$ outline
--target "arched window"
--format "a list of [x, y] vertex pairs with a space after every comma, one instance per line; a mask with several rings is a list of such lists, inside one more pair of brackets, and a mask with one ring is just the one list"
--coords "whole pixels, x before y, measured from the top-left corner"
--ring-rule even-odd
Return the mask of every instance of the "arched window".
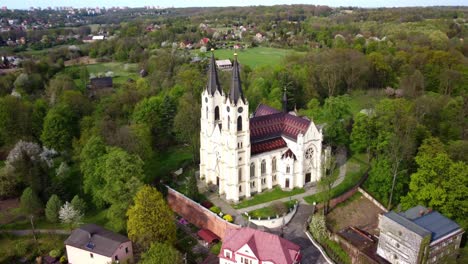
[[228, 116], [228, 131], [230, 128], [230, 116]]
[[206, 107], [206, 119], [208, 119], [208, 107]]
[[243, 169], [239, 168], [238, 173], [238, 181], [239, 183], [242, 182], [242, 170]]
[[215, 116], [215, 121], [218, 121], [220, 119], [219, 108], [217, 105], [215, 108], [214, 118]]
[[262, 160], [261, 165], [261, 173], [262, 175], [266, 173], [266, 161], [264, 160]]
[[277, 166], [276, 162], [276, 158], [275, 156], [272, 160], [272, 173], [275, 173], [276, 171], [276, 164]]
[[242, 192], [242, 186], [239, 186], [239, 192]]
[[253, 163], [251, 163], [250, 168], [250, 177], [253, 178], [255, 177], [255, 164]]
[[290, 173], [290, 167], [288, 164], [286, 168], [286, 173]]
[[242, 131], [242, 119], [240, 115], [237, 120], [237, 131]]

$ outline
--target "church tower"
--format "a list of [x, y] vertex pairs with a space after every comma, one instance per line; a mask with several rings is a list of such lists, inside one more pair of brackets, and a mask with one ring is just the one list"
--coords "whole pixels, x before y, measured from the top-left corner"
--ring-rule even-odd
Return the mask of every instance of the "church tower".
[[249, 105], [243, 94], [239, 65], [236, 53], [233, 65], [231, 83], [229, 92], [225, 101], [223, 127], [223, 137], [226, 142], [223, 160], [225, 161], [225, 191], [227, 200], [239, 201], [239, 197], [245, 196], [250, 197], [249, 173], [248, 166], [250, 159], [250, 141], [249, 118]]

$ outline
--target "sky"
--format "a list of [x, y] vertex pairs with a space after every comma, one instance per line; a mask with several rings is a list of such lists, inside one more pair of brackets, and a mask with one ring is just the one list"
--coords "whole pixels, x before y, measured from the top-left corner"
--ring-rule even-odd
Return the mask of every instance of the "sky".
[[84, 7], [103, 7], [122, 6], [137, 7], [150, 6], [173, 7], [215, 6], [240, 6], [263, 5], [292, 4], [302, 4], [325, 5], [336, 7], [342, 6], [373, 7], [390, 7], [413, 6], [453, 6], [468, 5], [468, 0], [317, 0], [266, 0], [158, 0], [160, 1], [152, 0], [0, 0], [0, 7], [5, 6], [10, 9], [27, 9], [30, 7], [49, 7], [61, 6]]

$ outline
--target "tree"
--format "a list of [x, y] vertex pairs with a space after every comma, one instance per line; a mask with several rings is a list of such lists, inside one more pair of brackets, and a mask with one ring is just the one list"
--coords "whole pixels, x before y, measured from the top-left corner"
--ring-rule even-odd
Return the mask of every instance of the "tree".
[[102, 174], [103, 185], [99, 192], [99, 194], [106, 203], [110, 205], [110, 206], [107, 212], [107, 217], [115, 230], [124, 230], [126, 226], [126, 213], [135, 194], [142, 185], [142, 181], [144, 177], [143, 162], [137, 155], [132, 155], [119, 148], [109, 148], [108, 153], [99, 160], [97, 167], [97, 171]]
[[26, 213], [29, 215], [33, 215], [37, 214], [41, 212], [43, 208], [43, 205], [41, 201], [37, 195], [32, 189], [32, 188], [29, 187], [24, 190], [22, 195], [21, 196], [20, 201], [21, 209]]
[[31, 108], [30, 104], [21, 99], [12, 96], [0, 97], [0, 146], [4, 145], [11, 146], [21, 139], [25, 140], [29, 140], [32, 136], [31, 121]]
[[151, 264], [155, 263], [162, 264], [183, 264], [182, 259], [183, 260], [181, 255], [171, 244], [162, 242], [157, 242], [152, 244], [147, 252], [143, 253], [142, 258], [139, 264]]
[[58, 222], [59, 219], [58, 218], [60, 209], [62, 205], [62, 202], [58, 196], [54, 194], [54, 195], [51, 196], [46, 205], [45, 211], [45, 215], [48, 221], [52, 223], [54, 223]]
[[75, 195], [71, 201], [71, 205], [74, 206], [72, 207], [78, 210], [82, 213], [85, 214], [87, 207], [87, 205], [84, 199], [81, 198], [77, 195]]
[[371, 117], [367, 115], [362, 113], [358, 113], [355, 118], [352, 130], [350, 137], [351, 141], [351, 148], [354, 152], [359, 153], [366, 152], [368, 156], [368, 161], [370, 161], [370, 157], [375, 150], [375, 138], [377, 137], [377, 133], [375, 125], [375, 120]]
[[50, 148], [52, 148], [58, 151], [63, 151], [71, 149], [73, 136], [77, 136], [77, 132], [79, 131], [77, 121], [77, 117], [72, 110], [66, 105], [59, 105], [49, 110], [44, 120], [43, 130], [42, 132], [41, 139], [44, 145]]
[[55, 105], [58, 101], [58, 100], [64, 91], [68, 90], [72, 90], [76, 89], [76, 85], [71, 77], [65, 74], [60, 74], [55, 76], [50, 80], [49, 84], [46, 88], [46, 96], [48, 97], [50, 105]]
[[439, 210], [443, 214], [450, 218], [454, 218], [460, 221], [460, 224], [464, 225], [468, 224], [467, 222], [468, 210], [466, 196], [468, 192], [468, 165], [463, 162], [453, 162], [445, 151], [444, 146], [438, 138], [428, 138], [422, 144], [415, 159], [418, 166], [417, 171], [411, 175], [408, 194], [402, 198], [402, 204], [404, 208], [408, 208], [418, 204], [421, 204]]
[[197, 162], [199, 158], [199, 152], [200, 146], [199, 142], [200, 130], [200, 109], [199, 98], [194, 99], [193, 97], [186, 93], [182, 98], [179, 99], [178, 111], [174, 119], [174, 130], [176, 134], [178, 141], [190, 144], [193, 156], [193, 161]]
[[93, 204], [98, 208], [103, 208], [105, 203], [102, 197], [101, 193], [104, 183], [102, 172], [98, 170], [99, 166], [98, 165], [103, 157], [107, 153], [106, 146], [103, 141], [99, 136], [92, 136], [86, 143], [81, 151], [80, 156], [80, 168], [83, 175], [83, 184], [84, 192], [92, 197]]
[[322, 176], [319, 182], [319, 188], [321, 189], [323, 197], [324, 202], [324, 206], [323, 210], [325, 215], [328, 213], [329, 209], [329, 201], [331, 200], [332, 196], [332, 188], [338, 177], [338, 173], [335, 173], [336, 164], [336, 160], [334, 156], [328, 155], [330, 156], [327, 156], [322, 164]]
[[139, 189], [134, 198], [134, 205], [130, 207], [127, 213], [128, 218], [127, 227], [128, 235], [131, 240], [144, 249], [149, 248], [152, 242], [166, 242], [169, 244], [174, 244], [176, 237], [176, 229], [173, 212], [170, 209], [166, 203], [161, 193], [154, 188], [146, 185]]
[[73, 207], [69, 202], [66, 202], [60, 209], [59, 214], [59, 218], [61, 222], [70, 226], [70, 228], [71, 228], [80, 224], [83, 216], [81, 212]]
[[326, 123], [325, 130], [325, 137], [327, 141], [331, 144], [335, 146], [343, 146], [348, 144], [349, 138], [349, 133], [347, 129], [351, 118], [351, 112], [349, 104], [349, 100], [350, 100], [348, 96], [338, 96], [336, 97], [330, 97], [325, 100], [325, 102], [322, 113], [322, 117]]
[[186, 183], [186, 196], [194, 200], [197, 200], [199, 195], [199, 191], [198, 189], [197, 182], [194, 171], [193, 170], [189, 172], [188, 180], [187, 178]]

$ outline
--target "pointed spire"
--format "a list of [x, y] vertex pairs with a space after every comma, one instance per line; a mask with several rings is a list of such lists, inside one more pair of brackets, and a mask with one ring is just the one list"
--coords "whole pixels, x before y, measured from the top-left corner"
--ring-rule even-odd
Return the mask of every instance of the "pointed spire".
[[208, 76], [208, 82], [206, 88], [209, 94], [214, 95], [216, 91], [217, 89], [221, 95], [222, 94], [222, 90], [220, 85], [218, 76], [216, 63], [214, 55], [214, 49], [211, 49], [211, 57], [209, 65]]
[[288, 112], [287, 107], [288, 100], [287, 97], [287, 90], [285, 87], [284, 90], [282, 101], [283, 112], [287, 113]]
[[229, 99], [231, 103], [237, 104], [239, 100], [240, 98], [244, 104], [245, 100], [243, 94], [241, 83], [239, 68], [239, 65], [237, 59], [237, 53], [234, 54], [235, 57], [232, 72], [232, 76], [231, 87], [229, 93]]

